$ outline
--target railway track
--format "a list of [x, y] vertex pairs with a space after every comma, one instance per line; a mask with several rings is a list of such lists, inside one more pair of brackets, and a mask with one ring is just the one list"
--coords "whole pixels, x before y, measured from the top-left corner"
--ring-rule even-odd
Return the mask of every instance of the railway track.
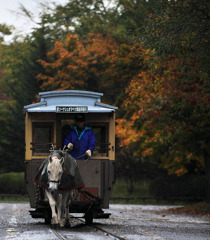
[[[123, 238], [110, 231], [103, 229], [103, 227], [100, 227], [95, 224], [87, 225], [86, 226], [85, 221], [78, 217], [73, 217], [77, 222], [79, 224], [74, 225], [73, 228], [67, 229], [63, 229], [59, 228], [58, 229], [50, 227], [50, 229], [53, 233], [59, 240], [78, 239], [83, 239], [83, 238], [76, 238], [74, 231], [71, 230], [74, 229], [73, 230], [81, 228], [81, 226], [84, 226], [86, 229], [84, 233], [84, 235], [84, 240], [87, 233], [88, 232], [97, 232], [97, 235], [95, 239], [102, 239], [102, 237], [106, 238], [107, 239], [121, 240], [125, 240], [125, 238]], [[88, 236], [87, 239], [89, 239]]]

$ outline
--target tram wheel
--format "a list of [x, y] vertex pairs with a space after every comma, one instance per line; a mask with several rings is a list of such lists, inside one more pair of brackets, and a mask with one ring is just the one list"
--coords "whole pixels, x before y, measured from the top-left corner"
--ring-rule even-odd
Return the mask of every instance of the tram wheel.
[[51, 224], [51, 220], [52, 216], [51, 211], [47, 210], [46, 212], [45, 210], [45, 215], [44, 220], [45, 218], [45, 224]]
[[85, 217], [84, 215], [86, 225], [91, 225], [93, 222], [93, 211], [87, 211], [89, 212], [85, 213]]

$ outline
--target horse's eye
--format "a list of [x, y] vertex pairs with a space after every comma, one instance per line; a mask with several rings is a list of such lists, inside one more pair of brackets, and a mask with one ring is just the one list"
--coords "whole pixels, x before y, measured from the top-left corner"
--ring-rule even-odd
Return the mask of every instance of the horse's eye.
[[49, 176], [51, 172], [50, 171], [50, 170], [47, 171], [48, 173]]

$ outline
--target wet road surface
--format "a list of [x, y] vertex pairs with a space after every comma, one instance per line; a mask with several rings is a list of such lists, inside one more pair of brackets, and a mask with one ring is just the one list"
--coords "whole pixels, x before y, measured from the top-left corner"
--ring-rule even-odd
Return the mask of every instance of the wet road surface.
[[115, 239], [148, 240], [159, 239], [164, 240], [168, 239], [177, 240], [190, 240], [194, 239], [199, 240], [206, 240], [210, 239], [210, 219], [205, 217], [195, 216], [175, 215], [164, 211], [171, 206], [130, 205], [126, 205], [114, 204], [110, 205], [110, 209], [104, 210], [112, 214], [109, 219], [94, 219], [94, 222], [92, 226], [87, 226], [84, 222], [76, 218], [72, 218], [72, 227], [69, 229], [52, 229], [49, 225], [45, 225], [43, 219], [32, 219], [28, 212], [30, 208], [28, 203], [0, 203], [0, 239], [11, 240], [9, 239], [26, 240], [56, 240], [61, 239], [66, 240], [70, 239], [75, 240], [92, 240]]

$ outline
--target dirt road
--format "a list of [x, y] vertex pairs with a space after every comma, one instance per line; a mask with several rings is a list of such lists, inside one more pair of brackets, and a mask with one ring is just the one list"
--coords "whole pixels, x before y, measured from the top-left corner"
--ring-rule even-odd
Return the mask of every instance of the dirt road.
[[40, 219], [32, 219], [28, 212], [30, 208], [28, 203], [0, 203], [0, 239], [33, 240], [59, 240], [57, 239], [88, 240], [118, 239], [147, 240], [161, 239], [186, 240], [190, 239], [202, 240], [206, 240], [210, 239], [210, 223], [209, 218], [189, 216], [177, 215], [166, 213], [166, 209], [170, 208], [170, 206], [119, 205], [117, 204], [110, 205], [110, 209], [105, 211], [112, 214], [109, 219], [102, 219], [94, 220], [93, 226], [88, 226], [80, 219], [72, 218], [72, 227], [69, 229], [53, 229], [49, 226], [44, 224], [44, 220]]

